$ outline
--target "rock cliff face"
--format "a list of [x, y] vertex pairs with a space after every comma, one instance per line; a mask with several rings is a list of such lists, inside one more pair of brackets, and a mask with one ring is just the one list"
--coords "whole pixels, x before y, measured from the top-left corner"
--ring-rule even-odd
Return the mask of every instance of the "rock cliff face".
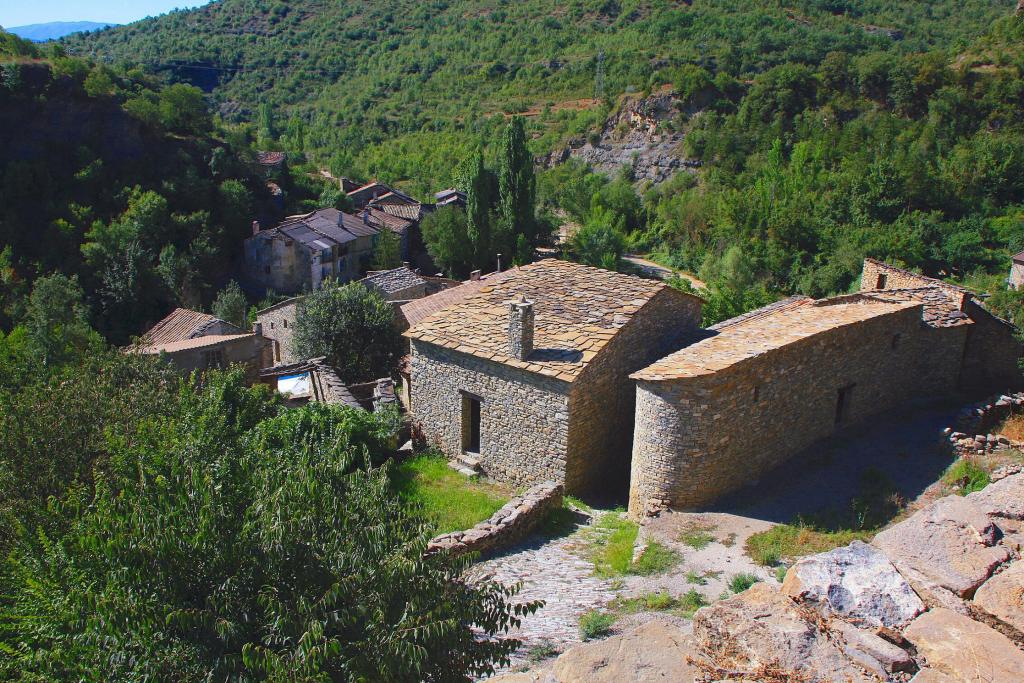
[[859, 543], [802, 559], [790, 568], [781, 589], [759, 583], [747, 591], [699, 610], [694, 617], [692, 635], [672, 624], [651, 622], [631, 632], [567, 651], [548, 670], [500, 676], [494, 681], [544, 683], [650, 681], [697, 683], [727, 680], [807, 683], [889, 681], [921, 683], [975, 682], [1020, 683], [1024, 678], [1024, 562], [1020, 559], [1024, 536], [1024, 474], [1016, 474], [968, 496], [943, 498], [879, 534], [871, 544]]

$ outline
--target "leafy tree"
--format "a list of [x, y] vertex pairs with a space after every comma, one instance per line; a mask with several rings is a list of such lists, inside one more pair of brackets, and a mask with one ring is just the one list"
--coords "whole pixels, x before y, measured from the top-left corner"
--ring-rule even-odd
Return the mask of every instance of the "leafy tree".
[[8, 618], [0, 622], [0, 677], [125, 681], [145, 679], [200, 680], [304, 680], [458, 681], [489, 673], [519, 645], [514, 640], [493, 638], [539, 605], [511, 606], [515, 589], [487, 581], [469, 584], [461, 577], [470, 560], [442, 554], [423, 556], [431, 530], [393, 494], [386, 470], [368, 467], [381, 443], [375, 434], [396, 424], [392, 415], [353, 415], [353, 409], [316, 405], [280, 413], [267, 391], [244, 388], [240, 372], [209, 374], [202, 387], [184, 386], [166, 417], [144, 419], [130, 439], [117, 440], [92, 493], [78, 492], [56, 510], [66, 527], [21, 534], [4, 568], [2, 595]]
[[59, 273], [42, 277], [35, 282], [28, 300], [25, 324], [30, 344], [44, 365], [62, 364], [83, 353], [89, 347], [100, 343], [99, 338], [89, 325], [87, 310], [83, 303], [83, 292], [76, 277], [68, 277]]
[[466, 193], [466, 236], [471, 246], [473, 266], [484, 269], [495, 257], [492, 247], [492, 222], [497, 200], [497, 179], [491, 171], [485, 167], [482, 150], [477, 150], [467, 162], [461, 176], [459, 183]]
[[376, 270], [388, 270], [399, 267], [402, 263], [401, 258], [401, 240], [399, 236], [389, 229], [384, 228], [378, 235], [374, 247], [372, 268]]
[[510, 226], [513, 235], [524, 234], [529, 245], [537, 245], [538, 239], [535, 213], [536, 195], [536, 179], [534, 173], [534, 159], [527, 146], [523, 118], [516, 116], [510, 122], [503, 134], [500, 151], [499, 182], [499, 204], [501, 216]]
[[293, 342], [296, 354], [300, 358], [326, 357], [329, 364], [337, 369], [341, 378], [347, 382], [363, 382], [391, 374], [400, 351], [400, 338], [395, 325], [393, 307], [378, 294], [357, 283], [342, 285], [327, 283], [324, 287], [307, 295], [298, 305]]
[[575, 233], [571, 240], [572, 253], [577, 260], [586, 264], [616, 271], [625, 248], [625, 238], [622, 230], [623, 218], [596, 205], [589, 221]]
[[435, 262], [450, 276], [467, 275], [474, 260], [474, 255], [468, 234], [468, 224], [466, 212], [454, 206], [449, 205], [441, 208], [423, 218], [421, 222], [421, 232], [429, 254]]
[[201, 89], [183, 84], [175, 84], [165, 87], [159, 94], [159, 110], [162, 124], [168, 129], [175, 132], [189, 134], [201, 134], [206, 132], [211, 128], [212, 124], [208, 110]]
[[248, 301], [237, 282], [232, 279], [217, 296], [212, 305], [212, 312], [215, 317], [233, 324], [243, 330], [248, 328], [247, 321]]

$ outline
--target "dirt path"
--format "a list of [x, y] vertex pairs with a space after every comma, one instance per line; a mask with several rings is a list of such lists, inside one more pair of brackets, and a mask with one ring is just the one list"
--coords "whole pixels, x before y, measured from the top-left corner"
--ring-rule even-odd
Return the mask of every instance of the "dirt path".
[[701, 289], [706, 288], [706, 283], [705, 283], [692, 274], [685, 271], [672, 269], [636, 255], [627, 254], [622, 259], [631, 263], [646, 273], [661, 279], [668, 279], [673, 275], [677, 275], [682, 278], [689, 280], [693, 287]]

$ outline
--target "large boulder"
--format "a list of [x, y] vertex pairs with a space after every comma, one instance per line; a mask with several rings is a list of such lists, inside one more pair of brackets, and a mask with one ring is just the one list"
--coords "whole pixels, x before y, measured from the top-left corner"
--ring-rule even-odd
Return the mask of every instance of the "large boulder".
[[781, 591], [800, 601], [813, 604], [825, 616], [834, 613], [863, 625], [874, 626], [900, 627], [924, 611], [924, 605], [907, 582], [897, 571], [881, 551], [861, 541], [854, 541], [850, 545], [801, 559], [788, 570]]
[[961, 682], [1020, 683], [1024, 680], [1024, 655], [1009, 639], [986, 625], [949, 610], [938, 608], [923, 614], [910, 624], [904, 632], [905, 637], [912, 642], [917, 649], [918, 655], [926, 660], [928, 667]]
[[879, 533], [872, 542], [892, 563], [919, 593], [935, 594], [930, 588], [934, 585], [949, 591], [961, 598], [970, 598], [976, 589], [992, 574], [994, 569], [1010, 557], [1007, 549], [996, 544], [1001, 533], [984, 511], [965, 498], [950, 496], [939, 500], [915, 514], [905, 521]]
[[1024, 634], [1024, 562], [1019, 561], [1012, 564], [1005, 570], [993, 576], [978, 589], [974, 597], [974, 605], [993, 617]]
[[969, 494], [966, 499], [978, 509], [986, 514], [997, 517], [1019, 520], [1024, 520], [1024, 474], [1012, 475], [990, 485], [980, 491]]
[[653, 620], [625, 634], [577, 646], [562, 654], [556, 661], [553, 670], [556, 683], [622, 683], [626, 681], [648, 683], [672, 681], [678, 683], [694, 683], [701, 671], [687, 663], [687, 658], [695, 656], [696, 652], [692, 639], [675, 626]]
[[[758, 679], [760, 674], [819, 683], [838, 681], [857, 683], [882, 680], [880, 675], [867, 673], [862, 662], [852, 660], [844, 651], [845, 645], [840, 638], [833, 638], [822, 620], [810, 610], [799, 607], [791, 598], [768, 584], [759, 583], [742, 593], [699, 610], [695, 615], [693, 625], [696, 644], [709, 663], [724, 671], [746, 674], [749, 678]], [[880, 662], [875, 668], [879, 670], [883, 668]]]

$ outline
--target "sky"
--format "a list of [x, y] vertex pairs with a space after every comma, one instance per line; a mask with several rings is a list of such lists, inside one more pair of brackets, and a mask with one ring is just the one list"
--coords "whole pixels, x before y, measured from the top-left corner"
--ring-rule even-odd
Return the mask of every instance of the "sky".
[[194, 7], [205, 4], [210, 0], [0, 0], [0, 26], [11, 27], [58, 21], [83, 21], [106, 22], [121, 24], [164, 13], [176, 8]]

